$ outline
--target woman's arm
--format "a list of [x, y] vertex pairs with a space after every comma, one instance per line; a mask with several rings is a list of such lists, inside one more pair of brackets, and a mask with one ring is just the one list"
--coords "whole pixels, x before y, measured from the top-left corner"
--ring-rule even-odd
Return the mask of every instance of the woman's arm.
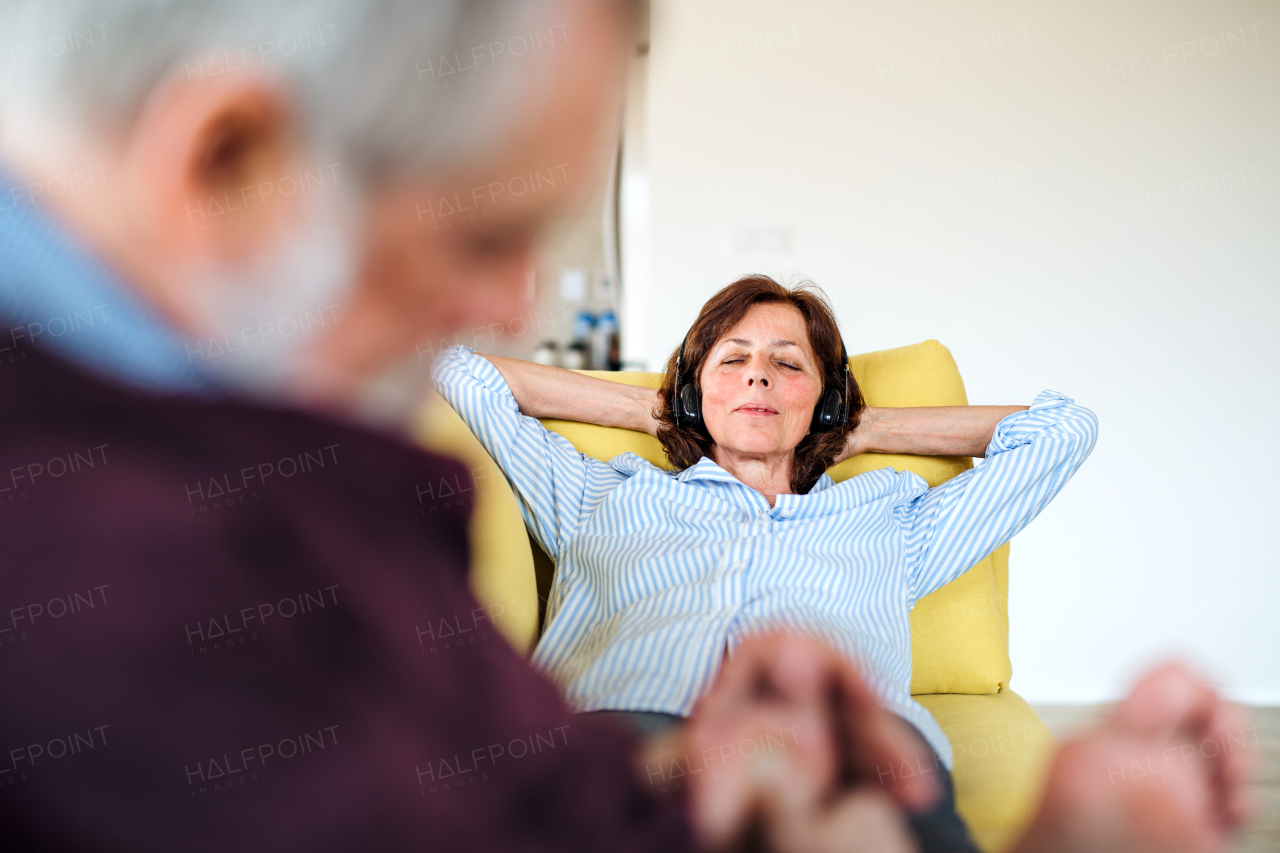
[[502, 372], [491, 361], [464, 347], [451, 347], [442, 351], [432, 364], [432, 382], [443, 398], [452, 406], [500, 468], [515, 491], [522, 515], [535, 539], [548, 555], [556, 560], [581, 523], [625, 476], [605, 463], [578, 452], [569, 441], [523, 413]]
[[539, 418], [554, 418], [628, 429], [656, 435], [657, 423], [652, 414], [657, 402], [657, 390], [649, 387], [627, 385], [584, 375], [568, 370], [500, 356], [481, 355], [499, 370], [516, 400], [522, 414]]
[[999, 422], [1010, 414], [1027, 410], [1028, 406], [951, 406], [903, 408], [865, 407], [857, 429], [849, 436], [845, 449], [834, 461], [839, 462], [865, 452], [894, 453], [933, 456], [960, 456], [983, 457]]
[[905, 533], [907, 571], [913, 598], [923, 597], [959, 576], [983, 556], [1022, 530], [1053, 499], [1093, 450], [1099, 430], [1095, 414], [1059, 393], [1046, 391], [1039, 394], [1029, 410], [1015, 412], [998, 422], [982, 463], [933, 488], [924, 489], [912, 500], [898, 504], [892, 511]]

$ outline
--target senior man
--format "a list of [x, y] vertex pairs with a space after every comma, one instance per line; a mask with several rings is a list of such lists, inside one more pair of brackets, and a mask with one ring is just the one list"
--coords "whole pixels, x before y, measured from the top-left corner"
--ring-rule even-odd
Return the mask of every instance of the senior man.
[[[418, 516], [416, 484], [465, 474], [455, 464], [412, 448], [395, 431], [426, 385], [413, 343], [509, 319], [524, 310], [533, 244], [541, 229], [591, 182], [616, 104], [632, 13], [626, 3], [101, 0], [0, 1], [0, 425], [0, 668], [0, 810], [6, 849], [605, 850], [719, 848], [747, 836], [782, 849], [911, 849], [898, 808], [927, 809], [931, 791], [877, 794], [874, 769], [913, 748], [844, 663], [819, 644], [785, 636], [744, 644], [682, 738], [661, 748], [723, 758], [686, 799], [658, 797], [630, 767], [632, 745], [619, 731], [568, 714], [553, 690], [491, 632], [446, 654], [425, 655], [417, 636], [425, 620], [474, 621], [479, 608], [466, 589], [465, 516]], [[1126, 811], [1132, 795], [1081, 796], [1101, 762], [1226, 731], [1230, 716], [1183, 672], [1166, 672], [1141, 688], [1114, 724], [1061, 761], [1029, 844], [1062, 849], [1088, 827], [1091, 849], [1153, 837]], [[1178, 839], [1217, 839], [1238, 815], [1238, 764], [1219, 758], [1184, 775], [1178, 795], [1215, 794], [1180, 813], [1154, 793]], [[722, 747], [777, 730], [792, 739], [786, 753], [763, 763]]]
[[[714, 775], [697, 804], [662, 795], [633, 770], [630, 740], [604, 723], [570, 716], [553, 689], [502, 641], [466, 588], [465, 514], [419, 516], [417, 485], [467, 475], [455, 464], [412, 448], [397, 430], [428, 384], [414, 342], [510, 319], [526, 309], [534, 241], [550, 220], [576, 202], [601, 169], [635, 13], [625, 2], [235, 2], [54, 0], [40, 4], [2, 3], [0, 269], [0, 389], [3, 573], [0, 805], [7, 849], [476, 849], [687, 849], [739, 836], [759, 795], [743, 766]], [[709, 732], [682, 745], [719, 752], [723, 731], [749, 737], [762, 718], [788, 733], [792, 770], [765, 784], [821, 779], [808, 765], [830, 763], [830, 680], [841, 668], [817, 646], [784, 637], [749, 649], [739, 667], [775, 681], [768, 703], [725, 689]], [[903, 844], [902, 820], [870, 794], [821, 811]], [[444, 621], [471, 635], [468, 645], [435, 655], [420, 643], [422, 626]], [[876, 722], [877, 709], [845, 670], [843, 727]], [[904, 739], [872, 728], [857, 737], [887, 762]]]

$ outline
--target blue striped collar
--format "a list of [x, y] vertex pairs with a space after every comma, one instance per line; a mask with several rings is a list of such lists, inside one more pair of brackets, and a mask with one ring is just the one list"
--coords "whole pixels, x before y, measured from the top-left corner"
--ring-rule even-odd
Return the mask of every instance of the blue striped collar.
[[[709, 457], [703, 456], [693, 465], [676, 473], [676, 479], [681, 482], [688, 482], [696, 480], [703, 480], [738, 484], [745, 488], [749, 488], [729, 472], [720, 466]], [[824, 472], [807, 494], [811, 495], [833, 486], [834, 482], [828, 474]]]
[[41, 206], [24, 197], [25, 186], [0, 165], [0, 307], [0, 359], [22, 358], [22, 350], [35, 346], [94, 373], [143, 390], [160, 393], [216, 393], [219, 384], [192, 360], [187, 340], [167, 326], [159, 314]]

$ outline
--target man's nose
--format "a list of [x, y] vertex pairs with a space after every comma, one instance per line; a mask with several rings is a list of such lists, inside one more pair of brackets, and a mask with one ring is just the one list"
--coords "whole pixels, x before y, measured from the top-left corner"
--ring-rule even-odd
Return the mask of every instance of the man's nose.
[[455, 304], [460, 326], [466, 328], [491, 327], [501, 325], [505, 327], [515, 319], [531, 311], [535, 300], [534, 283], [534, 266], [533, 261], [482, 282], [475, 282], [470, 286], [463, 286], [457, 294]]

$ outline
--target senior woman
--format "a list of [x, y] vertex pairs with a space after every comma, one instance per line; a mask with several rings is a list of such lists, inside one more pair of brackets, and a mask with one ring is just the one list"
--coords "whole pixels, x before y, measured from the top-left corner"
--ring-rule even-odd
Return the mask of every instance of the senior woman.
[[[532, 657], [578, 711], [622, 711], [686, 717], [714, 681], [723, 659], [748, 635], [771, 630], [797, 631], [823, 639], [856, 664], [884, 706], [915, 727], [947, 770], [952, 765], [949, 741], [927, 710], [912, 699], [909, 613], [919, 599], [949, 582], [1023, 528], [1048, 504], [1089, 454], [1097, 437], [1094, 414], [1054, 391], [1041, 393], [1032, 405], [883, 409], [866, 407], [848, 366], [836, 322], [822, 293], [809, 283], [789, 288], [765, 276], [749, 276], [727, 286], [708, 301], [668, 364], [661, 389], [620, 385], [558, 369], [452, 348], [434, 366], [434, 382], [507, 474], [535, 539], [557, 564], [542, 637]], [[658, 437], [676, 471], [664, 471], [628, 452], [605, 463], [585, 456], [536, 420], [547, 416], [643, 431]], [[984, 463], [932, 489], [916, 475], [884, 468], [835, 484], [824, 470], [839, 460], [866, 451], [986, 457]]]

